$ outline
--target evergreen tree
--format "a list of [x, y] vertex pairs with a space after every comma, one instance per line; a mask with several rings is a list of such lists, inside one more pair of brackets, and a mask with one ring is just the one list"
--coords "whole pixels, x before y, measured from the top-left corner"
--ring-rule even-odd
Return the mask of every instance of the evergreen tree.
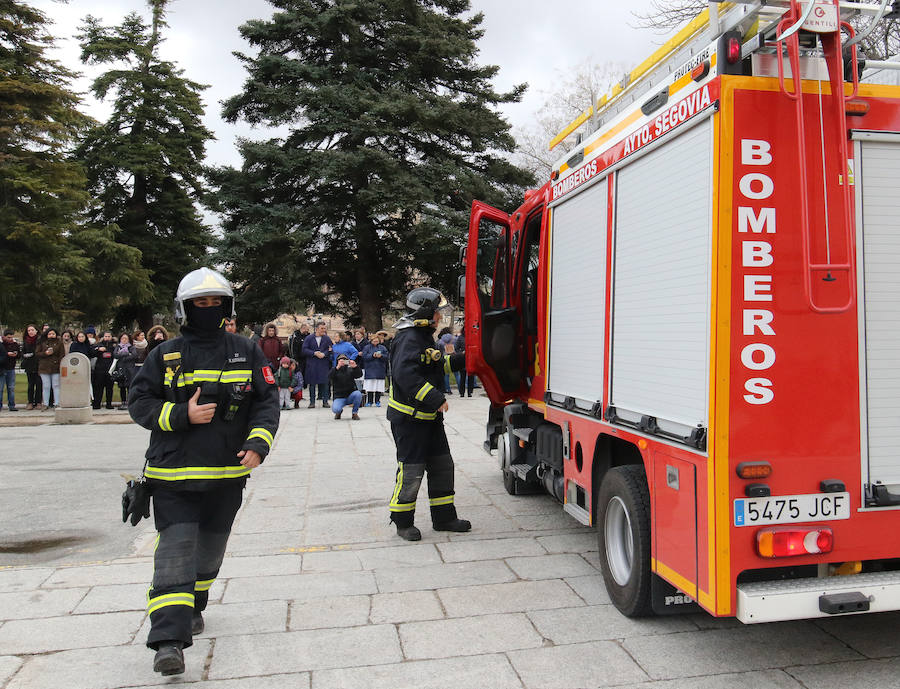
[[[95, 227], [84, 220], [90, 199], [81, 166], [70, 158], [71, 148], [91, 121], [78, 110], [80, 99], [69, 87], [74, 74], [44, 54], [53, 41], [46, 31], [48, 17], [21, 2], [0, 1], [0, 313], [6, 323], [20, 325], [28, 320], [76, 319], [88, 314], [96, 320], [106, 319], [120, 295], [141, 294], [149, 285], [146, 274], [140, 269], [140, 252], [116, 242], [117, 227]], [[115, 274], [116, 293], [91, 291], [91, 279], [105, 272]]]
[[261, 287], [278, 278], [281, 290], [309, 297], [320, 310], [334, 309], [371, 329], [380, 327], [382, 314], [414, 281], [427, 281], [452, 293], [459, 273], [458, 250], [466, 235], [467, 215], [473, 197], [504, 204], [533, 179], [503, 156], [515, 147], [507, 125], [494, 108], [500, 104], [519, 101], [524, 85], [500, 94], [490, 84], [498, 68], [475, 64], [482, 15], [466, 19], [468, 0], [270, 0], [277, 10], [270, 20], [246, 22], [239, 31], [259, 53], [254, 57], [239, 55], [249, 73], [242, 92], [225, 103], [225, 119], [290, 128], [288, 135], [260, 142], [241, 141], [242, 171], [216, 170], [214, 180], [219, 186], [219, 209], [227, 215], [220, 255], [249, 302], [276, 313], [274, 294]]
[[112, 66], [92, 83], [92, 91], [98, 99], [113, 98], [113, 112], [108, 121], [90, 130], [77, 152], [86, 169], [90, 189], [99, 202], [92, 219], [102, 223], [114, 223], [122, 229], [121, 241], [141, 250], [142, 264], [151, 274], [154, 291], [142, 299], [131, 299], [119, 305], [117, 319], [125, 323], [135, 318], [144, 330], [151, 325], [154, 311], [168, 310], [179, 280], [185, 273], [207, 262], [207, 249], [213, 237], [202, 223], [194, 203], [203, 194], [203, 148], [212, 135], [201, 123], [203, 109], [200, 94], [206, 87], [190, 80], [172, 63], [158, 57], [167, 0], [147, 0], [153, 17], [148, 26], [137, 13], [129, 14], [119, 26], [104, 27], [96, 17], [87, 17], [81, 31], [82, 60], [86, 63]]
[[64, 236], [74, 228], [77, 215], [88, 200], [80, 167], [67, 159], [65, 152], [87, 120], [78, 110], [79, 98], [69, 88], [72, 73], [44, 54], [51, 41], [45, 30], [47, 19], [41, 12], [21, 3], [4, 1], [0, 6], [0, 239], [0, 312], [6, 323], [20, 323], [31, 318], [56, 316], [63, 310], [66, 293], [71, 284], [71, 275], [88, 269], [88, 260], [68, 250]]

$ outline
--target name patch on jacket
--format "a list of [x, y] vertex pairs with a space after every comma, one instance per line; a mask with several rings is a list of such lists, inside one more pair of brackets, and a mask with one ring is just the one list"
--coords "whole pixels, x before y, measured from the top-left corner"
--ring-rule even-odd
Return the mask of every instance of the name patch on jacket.
[[163, 360], [166, 361], [181, 359], [181, 352], [171, 352], [163, 354]]
[[271, 369], [269, 366], [264, 366], [261, 370], [264, 378], [267, 383], [271, 385], [275, 385], [275, 379]]
[[247, 362], [247, 357], [241, 356], [236, 353], [234, 357], [228, 359], [228, 364], [239, 363], [243, 363]]

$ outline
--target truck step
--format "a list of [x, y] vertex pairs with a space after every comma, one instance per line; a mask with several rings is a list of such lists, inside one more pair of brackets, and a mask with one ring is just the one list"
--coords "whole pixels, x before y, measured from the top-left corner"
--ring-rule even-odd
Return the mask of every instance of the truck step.
[[[737, 618], [744, 623], [756, 623], [824, 617], [840, 614], [858, 614], [864, 612], [882, 612], [900, 609], [900, 571], [853, 575], [746, 583], [737, 585]], [[839, 600], [855, 601], [854, 605], [834, 605]], [[869, 605], [858, 605], [863, 601], [867, 601]], [[857, 594], [851, 596], [841, 594]]]

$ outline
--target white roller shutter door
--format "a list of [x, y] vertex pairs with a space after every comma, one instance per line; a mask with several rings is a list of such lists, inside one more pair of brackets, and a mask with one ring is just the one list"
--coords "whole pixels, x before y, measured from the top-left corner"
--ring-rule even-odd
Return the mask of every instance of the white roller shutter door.
[[616, 181], [614, 292], [612, 340], [611, 401], [621, 417], [633, 420], [643, 415], [656, 417], [661, 429], [679, 432], [685, 427], [708, 426], [709, 406], [709, 344], [711, 276], [711, 169], [712, 147], [711, 121], [707, 119], [621, 170]]
[[606, 263], [608, 192], [607, 180], [603, 179], [555, 207], [552, 212], [552, 226], [549, 359], [548, 386], [553, 400], [563, 402], [566, 397], [574, 397], [579, 408], [588, 409], [603, 397]]
[[860, 301], [862, 310], [864, 373], [862, 377], [863, 425], [863, 463], [868, 462], [868, 484], [900, 485], [900, 361], [900, 279], [897, 274], [900, 263], [900, 195], [897, 190], [900, 177], [900, 138], [896, 141], [861, 141], [861, 154], [857, 166], [857, 193], [861, 193], [862, 217], [862, 270], [863, 288]]

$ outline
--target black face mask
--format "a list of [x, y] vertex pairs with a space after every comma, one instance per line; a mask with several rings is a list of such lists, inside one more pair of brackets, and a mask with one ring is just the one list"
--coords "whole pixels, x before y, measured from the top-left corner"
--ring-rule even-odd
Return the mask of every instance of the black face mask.
[[201, 331], [209, 332], [213, 332], [220, 329], [224, 326], [225, 313], [222, 305], [201, 308], [191, 304], [186, 305], [187, 324], [191, 327]]

